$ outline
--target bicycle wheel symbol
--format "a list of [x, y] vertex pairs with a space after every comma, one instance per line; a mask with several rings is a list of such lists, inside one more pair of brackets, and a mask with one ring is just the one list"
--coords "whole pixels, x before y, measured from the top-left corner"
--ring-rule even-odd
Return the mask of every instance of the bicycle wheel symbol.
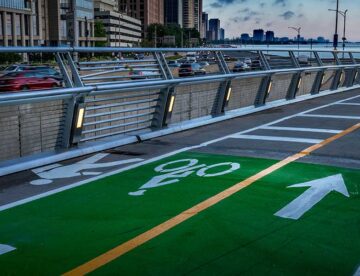
[[168, 162], [155, 167], [154, 171], [162, 174], [155, 176], [146, 183], [140, 187], [138, 191], [130, 192], [129, 195], [134, 196], [140, 196], [144, 194], [147, 189], [149, 189], [166, 185], [173, 184], [179, 182], [181, 178], [184, 178], [194, 173], [200, 177], [215, 177], [231, 173], [239, 169], [240, 167], [240, 163], [226, 162], [211, 165], [201, 164], [197, 164], [200, 162], [196, 159], [182, 159]]

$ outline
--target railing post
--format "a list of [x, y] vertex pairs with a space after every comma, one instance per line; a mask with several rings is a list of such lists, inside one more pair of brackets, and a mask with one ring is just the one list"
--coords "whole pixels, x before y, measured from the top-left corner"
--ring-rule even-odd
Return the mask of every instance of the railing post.
[[[231, 79], [227, 79], [227, 80], [221, 82], [219, 86], [217, 95], [212, 108], [211, 115], [214, 117], [220, 116], [224, 114], [225, 112], [225, 108], [228, 103], [230, 99], [231, 93]], [[218, 51], [220, 52], [215, 52], [215, 56], [219, 67], [221, 72], [224, 74], [229, 74], [231, 73], [229, 68], [226, 62], [222, 52]]]
[[175, 102], [175, 86], [171, 86], [161, 90], [158, 102], [155, 108], [153, 119], [151, 123], [151, 128], [155, 130], [160, 129], [168, 125], [169, 122], [171, 118]]
[[287, 100], [291, 100], [296, 98], [296, 95], [300, 88], [302, 80], [301, 76], [301, 72], [300, 72], [293, 74], [291, 82], [289, 86], [289, 87], [286, 98]]
[[60, 70], [64, 79], [64, 80], [66, 87], [73, 87], [73, 84], [64, 64], [63, 59], [63, 55], [57, 52], [56, 54], [55, 52], [55, 57]]
[[170, 69], [162, 52], [155, 52], [154, 55], [155, 59], [156, 59], [158, 64], [159, 64], [160, 69], [165, 79], [173, 79], [173, 77], [172, 73]]
[[71, 56], [69, 52], [68, 51], [65, 55], [67, 60], [70, 67], [70, 69], [72, 73], [73, 81], [76, 87], [83, 87], [84, 85], [82, 81], [79, 73], [75, 65], [74, 61]]
[[319, 93], [322, 85], [325, 71], [323, 70], [321, 70], [316, 73], [316, 76], [312, 87], [311, 94], [314, 95]]
[[254, 103], [255, 107], [257, 107], [265, 105], [266, 101], [266, 99], [271, 91], [272, 85], [271, 75], [268, 75], [270, 76], [263, 77], [261, 81], [257, 95]]
[[81, 95], [79, 97], [75, 97], [74, 102], [73, 115], [71, 127], [70, 138], [70, 142], [69, 140], [70, 145], [74, 145], [78, 144], [81, 140], [82, 133], [84, 120], [86, 106], [85, 105], [85, 97]]
[[[337, 69], [335, 72], [335, 75], [333, 80], [331, 86], [330, 90], [335, 90], [339, 88], [340, 83], [343, 79], [345, 74], [342, 68], [341, 69]], [[336, 65], [341, 65], [341, 62], [336, 52], [332, 52], [336, 63]]]

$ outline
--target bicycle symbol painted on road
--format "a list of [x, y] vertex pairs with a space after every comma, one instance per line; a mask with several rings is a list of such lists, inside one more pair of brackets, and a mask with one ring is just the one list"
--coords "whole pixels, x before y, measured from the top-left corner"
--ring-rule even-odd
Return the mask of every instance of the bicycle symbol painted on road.
[[[154, 171], [162, 174], [155, 176], [146, 183], [140, 187], [137, 191], [127, 193], [132, 196], [141, 196], [145, 193], [147, 189], [173, 184], [179, 182], [181, 178], [187, 177], [195, 173], [199, 177], [215, 177], [220, 176], [231, 173], [239, 169], [240, 165], [239, 163], [227, 162], [210, 165], [202, 164], [197, 164], [200, 162], [196, 159], [183, 159], [179, 160], [173, 161], [155, 167]], [[221, 170], [219, 169], [224, 168]]]

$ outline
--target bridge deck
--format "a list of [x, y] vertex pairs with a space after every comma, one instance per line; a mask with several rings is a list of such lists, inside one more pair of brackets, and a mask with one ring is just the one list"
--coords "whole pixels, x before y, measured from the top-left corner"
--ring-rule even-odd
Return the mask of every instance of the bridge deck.
[[143, 142], [1, 178], [0, 217], [0, 263], [3, 274], [56, 274], [68, 272], [78, 274], [94, 271], [99, 274], [166, 274], [315, 274], [354, 275], [360, 264], [360, 207], [359, 203], [360, 179], [360, 98], [358, 90], [315, 99], [258, 113], [212, 125]]

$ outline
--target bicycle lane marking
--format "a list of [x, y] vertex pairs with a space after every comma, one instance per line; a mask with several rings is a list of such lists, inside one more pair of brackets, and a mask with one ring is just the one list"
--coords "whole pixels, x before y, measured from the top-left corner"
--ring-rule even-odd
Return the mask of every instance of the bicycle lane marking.
[[360, 129], [360, 122], [347, 129], [317, 144], [307, 148], [302, 151], [276, 163], [268, 168], [258, 173], [211, 197], [170, 219], [124, 243], [85, 263], [63, 274], [67, 276], [74, 275], [83, 275], [92, 272], [97, 269], [112, 261], [152, 239], [171, 229], [201, 212], [218, 203], [257, 181], [270, 174], [299, 159], [310, 154], [314, 151], [327, 145], [335, 141], [348, 134]]
[[317, 107], [307, 110], [285, 117], [276, 120], [256, 127], [239, 132], [234, 133], [218, 138], [193, 146], [186, 147], [158, 156], [149, 159], [123, 168], [119, 169], [91, 178], [62, 187], [46, 192], [33, 196], [16, 201], [12, 203], [7, 204], [0, 206], [0, 212], [21, 205], [49, 196], [74, 188], [84, 185], [97, 180], [105, 178], [109, 176], [137, 168], [141, 166], [173, 156], [177, 154], [196, 149], [204, 147], [230, 138], [235, 135], [239, 135], [254, 131], [260, 129], [264, 127], [273, 125], [281, 122], [286, 120], [294, 118], [302, 114], [305, 114], [323, 108], [334, 105], [354, 99], [359, 98], [360, 96], [354, 96]]

